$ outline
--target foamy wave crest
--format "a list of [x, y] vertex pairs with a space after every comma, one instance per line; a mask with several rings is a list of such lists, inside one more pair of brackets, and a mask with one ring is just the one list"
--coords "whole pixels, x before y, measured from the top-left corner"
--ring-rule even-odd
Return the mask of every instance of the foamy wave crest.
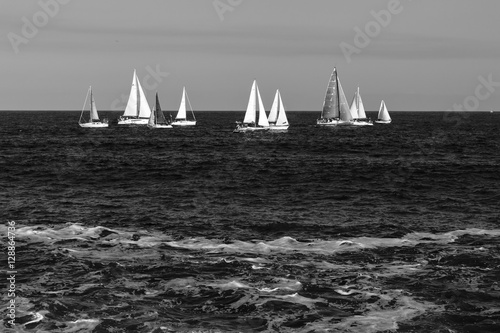
[[[56, 243], [65, 241], [94, 242], [99, 242], [111, 245], [132, 245], [146, 248], [162, 245], [183, 249], [208, 251], [212, 253], [254, 253], [259, 254], [282, 253], [313, 253], [326, 255], [336, 253], [358, 251], [366, 249], [397, 247], [409, 247], [424, 243], [445, 244], [454, 242], [460, 237], [466, 235], [482, 235], [500, 237], [500, 230], [469, 229], [452, 231], [440, 234], [417, 232], [411, 233], [399, 238], [358, 237], [354, 238], [337, 240], [316, 240], [307, 242], [299, 241], [291, 237], [284, 237], [270, 241], [249, 241], [235, 240], [229, 243], [219, 239], [209, 239], [200, 237], [194, 238], [188, 238], [176, 241], [169, 236], [154, 231], [140, 230], [134, 232], [108, 228], [100, 226], [88, 227], [77, 224], [67, 224], [59, 227], [37, 226], [21, 226], [16, 229], [16, 238], [34, 242]], [[0, 232], [6, 233], [7, 226], [1, 225]], [[262, 268], [258, 263], [254, 269]]]

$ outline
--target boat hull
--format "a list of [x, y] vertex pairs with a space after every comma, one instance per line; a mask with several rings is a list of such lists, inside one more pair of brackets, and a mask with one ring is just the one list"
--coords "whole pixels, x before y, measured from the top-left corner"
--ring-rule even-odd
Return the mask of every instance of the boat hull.
[[153, 129], [170, 129], [174, 127], [171, 125], [161, 125], [155, 124], [157, 125], [148, 125], [148, 128]]
[[317, 124], [315, 125], [322, 127], [343, 126], [351, 126], [353, 122], [352, 121], [336, 120], [317, 120]]
[[351, 125], [354, 126], [373, 126], [373, 122], [369, 121], [353, 121]]
[[262, 131], [266, 131], [270, 129], [269, 127], [257, 127], [250, 126], [246, 127], [238, 127], [232, 132], [236, 133], [247, 132]]
[[390, 124], [392, 120], [377, 120], [374, 122], [381, 124]]
[[196, 121], [175, 121], [170, 125], [177, 127], [191, 126], [195, 126], [196, 125]]
[[79, 123], [79, 126], [83, 128], [104, 128], [109, 127], [109, 125], [108, 123], [100, 122], [90, 122], [88, 123]]
[[269, 128], [269, 130], [273, 131], [280, 130], [287, 130], [289, 126], [290, 125], [270, 125]]
[[149, 118], [119, 118], [118, 121], [118, 125], [147, 125], [149, 120]]

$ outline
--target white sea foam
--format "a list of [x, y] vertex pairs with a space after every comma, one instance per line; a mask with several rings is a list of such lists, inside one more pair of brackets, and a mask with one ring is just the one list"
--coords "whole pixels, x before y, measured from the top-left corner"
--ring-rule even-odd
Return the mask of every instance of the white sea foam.
[[[122, 244], [149, 248], [165, 244], [174, 248], [212, 251], [212, 253], [247, 253], [264, 254], [297, 252], [304, 253], [331, 254], [356, 251], [374, 248], [401, 247], [415, 246], [421, 243], [429, 243], [444, 244], [453, 242], [459, 237], [467, 234], [472, 235], [479, 235], [500, 236], [500, 230], [484, 230], [476, 228], [452, 231], [441, 234], [434, 234], [422, 232], [411, 233], [399, 238], [358, 237], [349, 239], [335, 240], [317, 240], [306, 242], [302, 242], [290, 237], [284, 237], [270, 241], [246, 241], [236, 240], [229, 244], [218, 239], [194, 238], [188, 238], [178, 241], [174, 241], [168, 236], [159, 233], [144, 231], [140, 233], [102, 227], [86, 227], [79, 224], [67, 224], [59, 227], [35, 226], [19, 226], [16, 231], [16, 238], [30, 241], [52, 243], [63, 240], [72, 240], [86, 242], [97, 241], [112, 245]], [[6, 225], [0, 225], [0, 232], [6, 232]], [[70, 252], [78, 251], [68, 246], [64, 248]], [[137, 240], [133, 240], [135, 234], [140, 234]], [[256, 269], [262, 267], [258, 265]], [[246, 260], [251, 261], [252, 258]]]

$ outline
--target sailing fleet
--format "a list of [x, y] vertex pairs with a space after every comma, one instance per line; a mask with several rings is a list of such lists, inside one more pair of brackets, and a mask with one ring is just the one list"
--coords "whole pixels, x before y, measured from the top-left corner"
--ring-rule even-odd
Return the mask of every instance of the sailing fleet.
[[[156, 102], [153, 110], [149, 105], [135, 70], [134, 69], [130, 93], [124, 112], [117, 120], [117, 124], [131, 126], [144, 125], [152, 129], [164, 129], [168, 128], [196, 126], [197, 122], [185, 87], [183, 87], [179, 109], [174, 120], [165, 117], [161, 109], [158, 94], [156, 92]], [[373, 121], [367, 118], [359, 87], [355, 91], [350, 107], [340, 81], [336, 68], [334, 68], [330, 76], [320, 117], [316, 122], [316, 126], [321, 127], [346, 126], [373, 126]], [[256, 80], [253, 80], [246, 111], [242, 122], [237, 121], [234, 133], [261, 131], [285, 131], [289, 128], [289, 124], [280, 91], [276, 90], [275, 96], [268, 117], [266, 112]], [[85, 128], [104, 128], [110, 126], [107, 119], [100, 120], [97, 110], [91, 87], [89, 87], [79, 121], [79, 126]], [[384, 101], [382, 100], [380, 106], [376, 123], [381, 124], [388, 124], [392, 121]], [[89, 101], [89, 117], [86, 121], [85, 114], [87, 101]]]

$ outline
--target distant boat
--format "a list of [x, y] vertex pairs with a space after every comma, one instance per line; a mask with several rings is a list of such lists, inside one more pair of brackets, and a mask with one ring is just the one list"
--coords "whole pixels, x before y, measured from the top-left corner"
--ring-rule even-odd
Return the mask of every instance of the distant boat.
[[[254, 79], [252, 86], [247, 107], [243, 122], [237, 122], [237, 128], [232, 132], [241, 132], [263, 130], [269, 130], [269, 123], [266, 115], [265, 110], [260, 94], [256, 81]], [[258, 122], [257, 119], [257, 109], [258, 111]]]
[[[79, 126], [86, 128], [100, 128], [109, 127], [108, 121], [105, 117], [102, 121], [99, 118], [96, 106], [91, 87], [89, 87], [85, 101], [82, 110], [79, 120]], [[85, 107], [90, 94], [90, 97], [89, 119], [87, 122], [84, 118]]]
[[348, 125], [352, 125], [353, 118], [350, 111], [348, 104], [337, 73], [336, 68], [334, 68], [328, 84], [322, 111], [321, 116], [317, 121], [317, 126], [329, 126]]
[[277, 89], [275, 96], [268, 118], [269, 126], [269, 130], [284, 130], [288, 129], [289, 125], [286, 115], [285, 108], [284, 108], [280, 92]]
[[[196, 121], [193, 110], [190, 103], [189, 99], [187, 95], [185, 87], [183, 87], [183, 90], [182, 97], [179, 109], [175, 119], [172, 123], [173, 126], [194, 126], [196, 125]], [[193, 118], [192, 120], [188, 120], [187, 118], [186, 105], [186, 98]]]
[[138, 78], [137, 77], [135, 69], [134, 71], [133, 78], [129, 97], [128, 102], [123, 115], [118, 119], [118, 125], [147, 125], [151, 114], [151, 110], [148, 103]]
[[369, 119], [366, 116], [366, 115], [363, 103], [359, 91], [359, 87], [358, 87], [354, 95], [353, 100], [351, 104], [350, 111], [353, 118], [353, 120], [352, 125], [359, 126], [373, 126], [373, 122]]
[[374, 122], [378, 123], [382, 123], [387, 124], [391, 123], [392, 120], [390, 116], [384, 101], [382, 99], [378, 114], [378, 119]]
[[158, 93], [156, 93], [156, 103], [155, 108], [151, 114], [147, 126], [150, 128], [172, 128], [172, 127], [167, 120], [164, 115], [161, 109], [158, 96]]

